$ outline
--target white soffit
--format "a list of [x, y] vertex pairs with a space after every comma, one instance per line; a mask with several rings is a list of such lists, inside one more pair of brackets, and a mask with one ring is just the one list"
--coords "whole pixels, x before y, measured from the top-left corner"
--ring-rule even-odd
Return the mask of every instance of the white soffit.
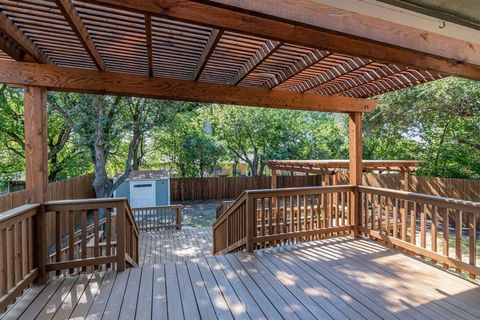
[[357, 13], [408, 26], [449, 37], [474, 43], [480, 43], [480, 31], [434, 17], [429, 16], [402, 8], [373, 0], [315, 0], [316, 2], [346, 10], [352, 11]]

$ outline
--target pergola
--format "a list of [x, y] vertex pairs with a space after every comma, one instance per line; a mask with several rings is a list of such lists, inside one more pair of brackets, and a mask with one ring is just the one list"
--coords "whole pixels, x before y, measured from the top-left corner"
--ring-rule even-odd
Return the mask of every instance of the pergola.
[[[277, 175], [278, 171], [300, 172], [307, 174], [334, 175], [333, 185], [337, 184], [337, 173], [341, 170], [349, 170], [349, 160], [269, 160], [263, 162], [271, 169], [272, 179], [271, 185], [273, 189], [277, 188]], [[399, 172], [402, 176], [402, 182], [404, 190], [408, 190], [409, 173], [417, 170], [417, 166], [425, 161], [415, 160], [362, 160], [362, 171], [376, 171]]]
[[370, 97], [452, 75], [480, 80], [480, 60], [478, 44], [384, 20], [344, 9], [332, 7], [313, 0], [295, 1], [291, 0], [243, 1], [226, 0], [204, 1], [176, 0], [141, 1], [113, 0], [26, 0], [22, 1], [0, 0], [0, 82], [25, 88], [26, 187], [30, 195], [29, 202], [44, 202], [47, 194], [47, 149], [46, 92], [51, 90], [134, 96], [255, 106], [348, 113], [350, 117], [350, 178], [352, 184], [359, 185], [362, 169], [361, 114], [373, 110], [377, 102]]

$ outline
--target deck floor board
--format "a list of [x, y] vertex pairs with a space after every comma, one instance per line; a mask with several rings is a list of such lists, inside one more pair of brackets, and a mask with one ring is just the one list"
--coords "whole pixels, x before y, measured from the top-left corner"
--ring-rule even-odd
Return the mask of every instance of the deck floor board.
[[370, 240], [347, 237], [328, 239], [257, 251], [253, 254], [238, 253], [212, 257], [211, 246], [211, 227], [146, 233], [141, 236], [141, 266], [122, 273], [108, 271], [53, 280], [44, 286], [36, 286], [28, 290], [0, 319], [193, 319], [401, 319], [480, 319], [480, 289], [479, 285]]

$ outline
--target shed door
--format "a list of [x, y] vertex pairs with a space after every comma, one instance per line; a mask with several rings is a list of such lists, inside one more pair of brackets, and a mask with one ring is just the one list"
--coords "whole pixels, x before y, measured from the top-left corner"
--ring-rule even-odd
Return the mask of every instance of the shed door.
[[130, 181], [130, 204], [132, 208], [136, 208], [155, 207], [156, 203], [155, 181]]

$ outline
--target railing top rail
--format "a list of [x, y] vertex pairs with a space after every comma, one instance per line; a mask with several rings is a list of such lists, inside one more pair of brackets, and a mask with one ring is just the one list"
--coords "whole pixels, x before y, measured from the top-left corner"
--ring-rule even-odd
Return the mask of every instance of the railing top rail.
[[40, 204], [28, 204], [12, 209], [8, 210], [4, 212], [0, 213], [0, 223], [6, 222], [10, 219], [14, 218], [25, 213], [37, 208], [40, 207]]
[[283, 188], [271, 189], [247, 190], [244, 192], [250, 196], [263, 196], [283, 194], [290, 193], [298, 194], [302, 194], [314, 192], [323, 193], [347, 191], [353, 191], [356, 186], [350, 185], [336, 185], [334, 186], [326, 186], [304, 187]]
[[128, 200], [126, 197], [120, 197], [118, 198], [99, 198], [85, 199], [65, 200], [61, 200], [49, 201], [44, 204], [46, 205], [63, 205], [74, 204], [95, 203], [111, 203], [122, 202]]
[[166, 205], [150, 207], [138, 208], [132, 208], [132, 211], [148, 210], [165, 209], [170, 209], [183, 208], [183, 205], [178, 204], [176, 205]]
[[399, 190], [365, 186], [359, 186], [358, 189], [361, 192], [368, 192], [377, 194], [385, 196], [395, 197], [399, 199], [420, 202], [428, 205], [432, 205], [440, 207], [447, 207], [453, 209], [461, 210], [469, 212], [480, 212], [480, 202], [469, 201], [465, 200], [430, 195]]
[[139, 229], [134, 217], [133, 212], [127, 199], [125, 198], [123, 199], [127, 200], [125, 202], [125, 206], [126, 214], [132, 225], [133, 226], [137, 236], [139, 235]]
[[246, 191], [243, 191], [237, 199], [233, 201], [233, 204], [218, 217], [213, 225], [214, 229], [215, 227], [215, 226], [224, 220], [224, 218], [237, 208], [240, 204], [246, 200]]
[[112, 208], [121, 205], [121, 203], [128, 202], [128, 198], [94, 198], [90, 199], [66, 200], [53, 201], [49, 201], [45, 203], [45, 209], [48, 211], [52, 211], [65, 209], [66, 206], [68, 210], [82, 210], [97, 209]]

